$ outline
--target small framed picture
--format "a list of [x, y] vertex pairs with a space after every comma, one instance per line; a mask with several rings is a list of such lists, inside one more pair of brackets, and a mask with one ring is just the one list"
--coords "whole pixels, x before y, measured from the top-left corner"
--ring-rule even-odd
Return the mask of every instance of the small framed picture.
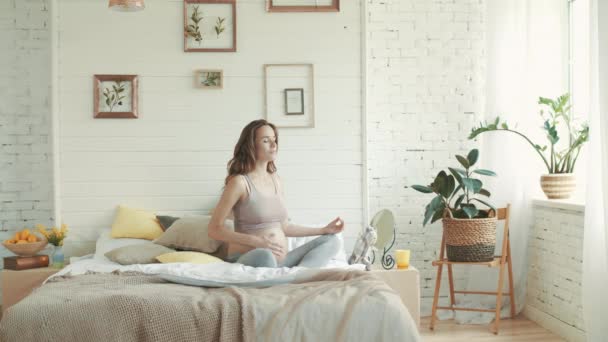
[[304, 88], [289, 88], [284, 90], [285, 100], [285, 114], [290, 115], [304, 115]]
[[267, 11], [270, 12], [339, 12], [340, 8], [340, 0], [267, 0]]
[[94, 118], [138, 118], [138, 75], [94, 75]]
[[265, 118], [277, 126], [283, 128], [315, 128], [315, 105], [314, 68], [313, 64], [266, 64], [264, 67], [264, 90]]
[[195, 85], [197, 88], [210, 89], [223, 89], [223, 70], [195, 70]]
[[184, 52], [236, 52], [236, 9], [235, 0], [184, 0]]

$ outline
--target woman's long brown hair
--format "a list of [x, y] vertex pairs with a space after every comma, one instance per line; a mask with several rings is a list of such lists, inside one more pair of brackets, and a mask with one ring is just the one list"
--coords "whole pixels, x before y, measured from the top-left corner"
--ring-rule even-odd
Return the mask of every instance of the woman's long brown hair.
[[[264, 126], [268, 126], [272, 128], [276, 137], [277, 151], [279, 141], [278, 132], [276, 126], [262, 119], [251, 122], [246, 126], [243, 129], [234, 150], [233, 158], [228, 163], [228, 175], [225, 180], [226, 185], [232, 177], [242, 174], [246, 174], [254, 170], [256, 161], [255, 134], [257, 129]], [[270, 174], [276, 172], [276, 165], [272, 161], [267, 164], [267, 170]]]

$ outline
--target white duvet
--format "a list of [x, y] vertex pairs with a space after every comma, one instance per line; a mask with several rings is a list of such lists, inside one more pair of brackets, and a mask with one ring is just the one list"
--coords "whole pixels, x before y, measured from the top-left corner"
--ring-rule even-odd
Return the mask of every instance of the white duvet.
[[[235, 285], [240, 286], [266, 286], [290, 282], [299, 276], [309, 275], [319, 269], [313, 269], [302, 267], [296, 267], [290, 268], [286, 267], [278, 268], [252, 267], [234, 263], [222, 262], [207, 264], [177, 263], [159, 264], [137, 264], [125, 266], [107, 260], [101, 260], [91, 256], [80, 258], [72, 258], [73, 262], [49, 278], [68, 274], [75, 275], [84, 274], [88, 272], [109, 273], [116, 271], [137, 271], [142, 273], [159, 275], [168, 280], [185, 284], [211, 287]], [[329, 264], [321, 269], [334, 268], [364, 270], [365, 266], [361, 264], [352, 265], [333, 259]]]

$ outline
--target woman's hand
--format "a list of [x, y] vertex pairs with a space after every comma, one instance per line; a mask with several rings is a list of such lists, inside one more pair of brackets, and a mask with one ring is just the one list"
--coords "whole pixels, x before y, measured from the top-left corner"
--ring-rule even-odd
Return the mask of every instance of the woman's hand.
[[265, 248], [271, 250], [271, 251], [279, 263], [282, 261], [286, 255], [286, 252], [284, 248], [281, 244], [277, 243], [267, 236], [259, 236], [257, 240], [255, 247], [258, 248]]
[[344, 221], [339, 218], [341, 217], [338, 217], [332, 221], [326, 226], [322, 229], [323, 233], [326, 234], [336, 234], [342, 232], [345, 226]]

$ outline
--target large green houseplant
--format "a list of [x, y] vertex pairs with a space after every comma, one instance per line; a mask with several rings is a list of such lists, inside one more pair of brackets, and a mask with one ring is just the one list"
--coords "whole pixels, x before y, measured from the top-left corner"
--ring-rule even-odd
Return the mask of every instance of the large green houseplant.
[[[496, 210], [493, 205], [481, 197], [490, 197], [490, 192], [483, 187], [483, 182], [474, 175], [497, 176], [493, 171], [482, 169], [472, 169], [479, 157], [478, 149], [472, 149], [466, 157], [457, 154], [456, 158], [463, 168], [448, 168], [449, 174], [441, 170], [430, 185], [411, 185], [413, 189], [423, 193], [435, 193], [434, 197], [425, 209], [423, 225], [442, 219], [448, 260], [453, 261], [487, 261], [493, 259], [496, 236]], [[488, 209], [477, 208], [480, 204]]]
[[[573, 174], [582, 146], [588, 141], [589, 128], [587, 123], [576, 125], [570, 111], [571, 107], [569, 103], [570, 97], [568, 93], [553, 99], [540, 97], [538, 103], [545, 107], [539, 112], [544, 122], [542, 127], [548, 141], [548, 145], [542, 145], [534, 143], [524, 134], [517, 130], [510, 127], [507, 122], [501, 122], [499, 117], [492, 123], [480, 123], [480, 126], [472, 129], [469, 139], [473, 139], [485, 132], [497, 131], [513, 133], [523, 138], [535, 151], [540, 157], [545, 165], [548, 173], [541, 176], [541, 186], [547, 197], [551, 199], [556, 198], [568, 198], [576, 186]], [[559, 135], [559, 124], [565, 124], [567, 136], [567, 142], [565, 147], [558, 146], [558, 142], [562, 141]]]

